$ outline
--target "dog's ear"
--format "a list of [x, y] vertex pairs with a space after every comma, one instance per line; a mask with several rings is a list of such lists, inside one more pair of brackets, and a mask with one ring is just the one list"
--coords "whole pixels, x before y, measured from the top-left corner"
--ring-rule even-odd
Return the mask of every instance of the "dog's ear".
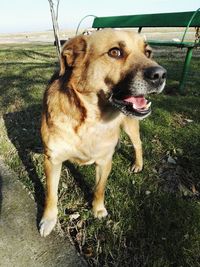
[[87, 41], [86, 43], [87, 36], [80, 35], [71, 39], [67, 42], [65, 44], [62, 50], [60, 62], [60, 76], [63, 75], [68, 67], [74, 67], [76, 64], [81, 63], [81, 62], [84, 58], [86, 52], [87, 46]]

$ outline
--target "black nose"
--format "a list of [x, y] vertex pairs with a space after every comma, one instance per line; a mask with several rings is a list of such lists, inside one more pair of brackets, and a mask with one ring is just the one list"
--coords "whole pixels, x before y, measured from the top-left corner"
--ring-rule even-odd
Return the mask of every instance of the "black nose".
[[156, 86], [158, 86], [162, 84], [166, 79], [167, 72], [163, 67], [159, 66], [155, 66], [153, 67], [149, 67], [144, 70], [144, 77], [146, 81], [147, 79], [147, 81], [152, 83]]

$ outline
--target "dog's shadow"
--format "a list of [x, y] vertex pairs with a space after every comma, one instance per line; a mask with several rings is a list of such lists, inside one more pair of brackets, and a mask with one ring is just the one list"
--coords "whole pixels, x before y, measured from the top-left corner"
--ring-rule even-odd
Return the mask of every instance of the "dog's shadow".
[[[33, 156], [35, 153], [39, 154], [43, 153], [43, 151], [40, 133], [42, 106], [38, 104], [31, 106], [24, 110], [18, 112], [8, 113], [4, 115], [5, 126], [6, 126], [8, 137], [15, 147], [17, 151], [18, 155], [22, 162], [28, 175], [31, 182], [34, 188], [34, 197], [37, 207], [37, 227], [39, 223], [44, 209], [45, 193], [44, 186], [42, 180], [41, 173], [38, 174], [37, 170], [38, 166], [36, 164], [33, 160]], [[67, 161], [64, 166], [68, 168], [74, 179], [76, 184], [80, 187], [84, 194], [84, 198], [89, 202], [91, 201], [91, 193], [87, 184], [83, 182], [84, 178], [82, 173], [72, 164]]]
[[6, 126], [8, 137], [15, 147], [17, 151], [18, 155], [22, 162], [32, 184], [34, 188], [34, 195], [35, 201], [37, 205], [37, 224], [41, 217], [43, 211], [45, 195], [43, 185], [37, 173], [35, 164], [33, 162], [32, 157], [32, 153], [42, 153], [42, 147], [40, 135], [40, 127], [41, 109], [41, 105], [37, 105], [33, 105], [26, 109], [18, 112], [8, 113], [4, 115], [5, 126]]

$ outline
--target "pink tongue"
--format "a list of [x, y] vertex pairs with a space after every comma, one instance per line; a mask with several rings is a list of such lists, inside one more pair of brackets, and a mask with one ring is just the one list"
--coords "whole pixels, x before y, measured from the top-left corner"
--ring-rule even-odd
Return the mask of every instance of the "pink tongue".
[[129, 96], [131, 97], [127, 97], [123, 100], [125, 101], [133, 104], [133, 106], [134, 104], [136, 108], [140, 108], [140, 109], [145, 107], [147, 103], [147, 100], [142, 96], [135, 96], [137, 97]]

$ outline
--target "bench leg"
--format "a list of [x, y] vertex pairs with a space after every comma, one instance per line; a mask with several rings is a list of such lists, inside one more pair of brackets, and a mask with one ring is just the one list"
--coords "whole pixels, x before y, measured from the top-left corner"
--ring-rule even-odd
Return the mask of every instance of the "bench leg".
[[189, 47], [187, 51], [187, 53], [185, 59], [183, 70], [180, 83], [179, 86], [179, 91], [182, 95], [184, 92], [185, 83], [189, 68], [190, 62], [192, 57], [193, 47]]

